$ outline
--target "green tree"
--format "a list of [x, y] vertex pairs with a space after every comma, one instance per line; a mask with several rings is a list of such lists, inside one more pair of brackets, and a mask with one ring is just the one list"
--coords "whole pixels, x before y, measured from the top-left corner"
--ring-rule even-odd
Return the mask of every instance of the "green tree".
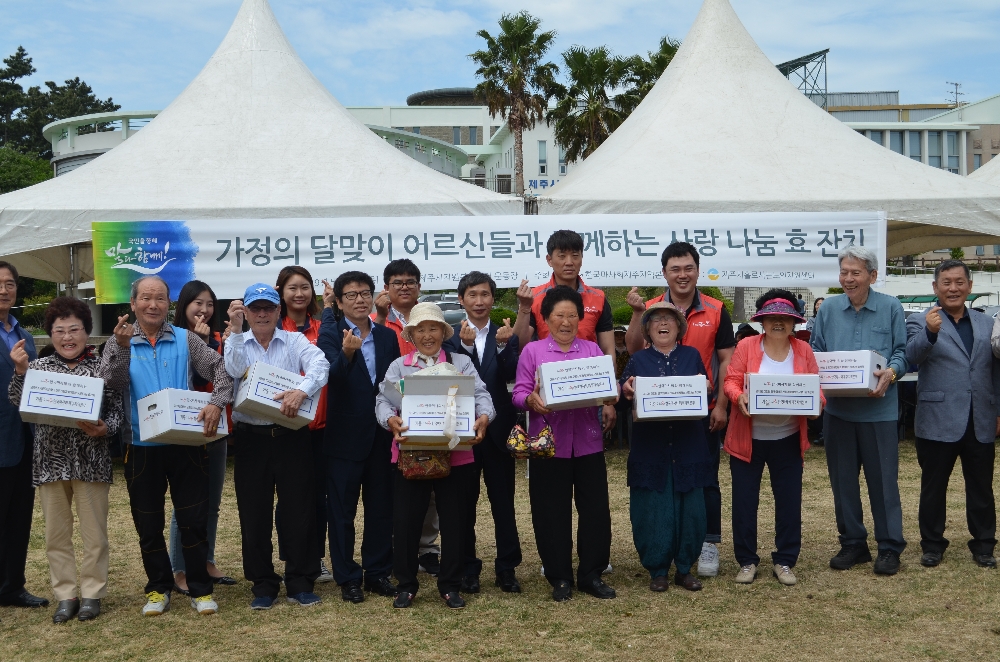
[[585, 158], [598, 148], [624, 120], [628, 113], [623, 113], [612, 92], [619, 87], [630, 73], [630, 59], [615, 56], [605, 45], [590, 49], [579, 46], [573, 46], [562, 54], [569, 81], [569, 86], [555, 85], [553, 91], [558, 103], [546, 113], [546, 122], [550, 125], [554, 124], [556, 142], [565, 149], [566, 160], [570, 162]]
[[616, 99], [619, 108], [626, 117], [633, 112], [653, 87], [672, 60], [681, 45], [681, 41], [664, 35], [661, 39], [658, 51], [649, 51], [647, 57], [637, 55], [630, 58], [628, 74], [624, 82], [625, 89]]
[[960, 247], [950, 249], [950, 255], [951, 259], [960, 260], [964, 260], [965, 256], [964, 250]]
[[3, 146], [0, 150], [0, 194], [6, 193], [33, 185], [51, 178], [53, 176], [52, 167], [47, 161], [23, 154], [9, 147]]
[[[64, 85], [58, 85], [52, 81], [45, 81], [45, 91], [37, 85], [28, 89], [24, 106], [20, 112], [24, 119], [27, 131], [20, 146], [23, 151], [48, 159], [52, 157], [51, 144], [42, 134], [43, 127], [52, 122], [62, 119], [95, 113], [114, 112], [122, 107], [114, 103], [112, 97], [105, 100], [99, 99], [87, 83], [77, 77], [64, 81]], [[81, 127], [80, 133], [94, 132], [95, 126]]]
[[524, 10], [516, 14], [503, 14], [498, 23], [500, 30], [495, 38], [486, 30], [476, 32], [486, 43], [486, 48], [468, 55], [478, 66], [475, 74], [481, 81], [476, 88], [476, 95], [484, 100], [491, 114], [505, 119], [514, 137], [515, 194], [522, 195], [524, 190], [523, 165], [523, 132], [534, 127], [543, 117], [555, 83], [554, 77], [559, 68], [553, 62], [542, 62], [556, 36], [556, 31], [539, 32], [541, 21]]
[[19, 46], [14, 54], [3, 60], [4, 68], [0, 69], [0, 126], [0, 147], [5, 146], [11, 138], [12, 130], [17, 131], [12, 124], [16, 112], [25, 104], [25, 93], [18, 81], [36, 72], [31, 59], [23, 47]]

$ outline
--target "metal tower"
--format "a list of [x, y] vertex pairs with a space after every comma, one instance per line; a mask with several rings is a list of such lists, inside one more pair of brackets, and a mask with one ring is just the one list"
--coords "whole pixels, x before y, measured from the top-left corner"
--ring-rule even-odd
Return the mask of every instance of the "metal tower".
[[827, 109], [827, 56], [829, 48], [821, 51], [776, 65], [780, 72], [794, 84], [801, 91], [815, 103], [825, 110]]

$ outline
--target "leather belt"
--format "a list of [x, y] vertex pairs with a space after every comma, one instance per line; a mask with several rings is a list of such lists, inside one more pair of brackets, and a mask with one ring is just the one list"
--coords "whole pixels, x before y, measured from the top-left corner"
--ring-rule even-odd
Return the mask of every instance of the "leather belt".
[[296, 432], [298, 431], [275, 424], [263, 426], [261, 425], [254, 425], [241, 422], [237, 422], [235, 426], [237, 431], [243, 432], [259, 436], [275, 438]]

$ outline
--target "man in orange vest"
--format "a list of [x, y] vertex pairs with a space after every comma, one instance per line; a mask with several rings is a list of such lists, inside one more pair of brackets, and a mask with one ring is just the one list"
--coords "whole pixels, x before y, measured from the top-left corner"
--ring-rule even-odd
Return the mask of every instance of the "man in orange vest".
[[579, 276], [582, 265], [584, 247], [583, 238], [576, 232], [569, 230], [557, 230], [547, 240], [547, 263], [553, 270], [552, 277], [548, 283], [529, 289], [527, 280], [523, 280], [517, 291], [519, 306], [518, 315], [530, 315], [529, 328], [518, 333], [521, 348], [534, 339], [543, 339], [549, 336], [549, 330], [541, 314], [541, 306], [545, 293], [558, 285], [564, 285], [575, 289], [582, 295], [585, 313], [579, 324], [578, 337], [595, 342], [600, 346], [604, 354], [614, 357], [615, 353], [612, 311], [603, 291], [586, 285]]
[[710, 406], [710, 415], [707, 420], [707, 437], [716, 472], [714, 485], [704, 488], [708, 524], [707, 533], [696, 572], [701, 576], [717, 576], [719, 568], [719, 555], [717, 545], [721, 540], [721, 494], [718, 481], [721, 433], [728, 423], [728, 400], [719, 386], [724, 378], [736, 345], [731, 318], [723, 303], [697, 291], [700, 257], [696, 247], [686, 242], [676, 242], [667, 246], [661, 256], [663, 275], [668, 284], [664, 294], [645, 302], [635, 286], [628, 295], [627, 302], [634, 310], [626, 336], [626, 347], [632, 354], [645, 346], [640, 321], [643, 313], [651, 304], [666, 301], [686, 312], [687, 328], [682, 343], [698, 350], [708, 373], [708, 377], [715, 385], [716, 400]]

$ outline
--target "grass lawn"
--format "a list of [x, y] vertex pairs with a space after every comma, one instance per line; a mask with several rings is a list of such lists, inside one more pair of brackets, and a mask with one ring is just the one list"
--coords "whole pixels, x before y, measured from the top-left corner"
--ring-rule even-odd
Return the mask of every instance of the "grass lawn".
[[[909, 544], [899, 576], [875, 577], [869, 563], [847, 572], [830, 571], [827, 560], [839, 549], [823, 448], [815, 448], [807, 454], [804, 491], [804, 538], [796, 588], [783, 588], [766, 572], [751, 586], [734, 585], [735, 565], [728, 533], [729, 471], [723, 458], [724, 543], [722, 576], [705, 581], [705, 590], [693, 594], [672, 586], [666, 594], [652, 594], [631, 540], [625, 472], [626, 451], [608, 452], [614, 531], [610, 583], [619, 592], [616, 601], [600, 601], [580, 593], [563, 605], [551, 602], [549, 586], [539, 572], [522, 464], [519, 468], [518, 515], [525, 560], [518, 572], [525, 593], [505, 595], [492, 585], [493, 531], [484, 489], [479, 508], [480, 554], [486, 561], [482, 594], [469, 597], [467, 609], [452, 613], [441, 604], [430, 577], [421, 574], [423, 585], [412, 610], [393, 610], [388, 599], [369, 597], [361, 606], [343, 602], [334, 583], [316, 586], [325, 603], [307, 610], [280, 602], [271, 612], [251, 612], [249, 583], [217, 589], [220, 614], [199, 618], [181, 596], [162, 618], [142, 618], [144, 576], [120, 466], [111, 493], [111, 563], [109, 595], [103, 602], [104, 613], [93, 623], [51, 624], [52, 610], [0, 609], [0, 660], [56, 659], [335, 660], [405, 659], [686, 660], [802, 660], [997, 659], [1000, 655], [1000, 579], [997, 572], [976, 567], [968, 553], [962, 481], [957, 469], [949, 496], [949, 535], [953, 542], [940, 568], [921, 568], [917, 522], [919, 471], [912, 442], [901, 444], [901, 483], [905, 529]], [[216, 557], [221, 570], [242, 580], [237, 512], [230, 473], [223, 500]], [[37, 503], [27, 570], [29, 591], [51, 598], [41, 510]], [[767, 564], [773, 536], [773, 513], [769, 490], [765, 486], [760, 517], [760, 551]]]

